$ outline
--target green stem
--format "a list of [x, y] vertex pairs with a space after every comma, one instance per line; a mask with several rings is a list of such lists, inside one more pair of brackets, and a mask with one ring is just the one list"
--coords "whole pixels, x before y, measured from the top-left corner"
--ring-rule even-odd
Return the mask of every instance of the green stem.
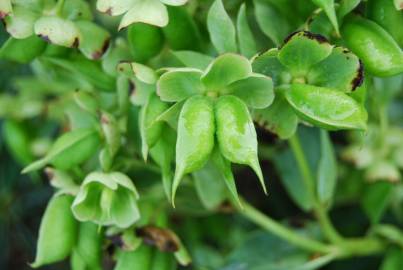
[[309, 165], [297, 136], [297, 133], [289, 139], [289, 143], [292, 150], [296, 159], [299, 169], [302, 175], [302, 179], [307, 190], [310, 198], [313, 203], [314, 212], [317, 219], [326, 237], [332, 242], [337, 243], [343, 240], [332, 224], [326, 210], [322, 204], [318, 200], [316, 195], [315, 180], [311, 172]]
[[57, 16], [61, 16], [63, 11], [64, 3], [65, 5], [65, 0], [59, 0], [56, 5], [54, 9], [55, 13]]
[[269, 217], [262, 213], [244, 200], [242, 200], [242, 204], [245, 208], [239, 212], [251, 221], [255, 223], [261, 227], [269, 231], [273, 234], [303, 249], [314, 252], [327, 253], [334, 252], [335, 248], [327, 245], [318, 241], [304, 237], [293, 231], [287, 228], [278, 222]]

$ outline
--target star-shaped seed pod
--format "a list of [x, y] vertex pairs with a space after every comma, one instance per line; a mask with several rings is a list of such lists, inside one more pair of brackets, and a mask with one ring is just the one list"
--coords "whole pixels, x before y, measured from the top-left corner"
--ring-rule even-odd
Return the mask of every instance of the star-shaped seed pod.
[[277, 49], [272, 49], [254, 58], [253, 63], [253, 70], [272, 77], [276, 87], [276, 97], [273, 105], [264, 110], [257, 111], [255, 117], [258, 121], [283, 138], [288, 138], [294, 134], [299, 119], [320, 127], [331, 130], [344, 129], [355, 129], [364, 130], [366, 127], [367, 113], [358, 97], [364, 89], [360, 87], [363, 82], [363, 66], [358, 57], [345, 48], [333, 46], [323, 37], [306, 31], [300, 31], [292, 34], [286, 38], [281, 48]]
[[137, 205], [137, 201], [139, 197], [138, 193], [132, 181], [125, 175], [119, 172], [101, 173], [103, 172], [92, 172], [84, 180], [76, 197], [73, 203], [72, 208], [75, 217], [81, 221], [91, 221], [100, 225], [114, 225], [120, 228], [126, 228], [130, 226], [140, 218], [140, 214]]
[[[229, 168], [229, 162], [248, 165], [255, 171], [265, 191], [266, 191], [262, 174], [257, 157], [257, 143], [256, 132], [248, 108], [264, 108], [270, 105], [274, 98], [271, 78], [261, 74], [253, 73], [250, 61], [245, 57], [231, 53], [227, 53], [220, 56], [210, 63], [205, 70], [194, 68], [182, 68], [170, 69], [160, 77], [157, 83], [157, 93], [162, 101], [176, 103], [167, 111], [175, 111], [179, 113], [177, 124], [176, 159], [176, 167], [172, 190], [172, 203], [177, 188], [183, 176], [201, 169], [211, 157], [222, 167], [226, 168], [229, 182], [233, 182], [232, 174]], [[232, 194], [236, 197], [236, 189], [230, 184]]]
[[165, 5], [178, 6], [186, 4], [187, 0], [97, 0], [97, 9], [101, 12], [106, 13], [112, 16], [116, 16], [124, 14], [122, 18], [119, 26], [119, 30], [123, 29], [132, 24], [139, 22], [153, 25], [163, 27], [167, 25], [169, 20], [168, 15], [168, 11]]

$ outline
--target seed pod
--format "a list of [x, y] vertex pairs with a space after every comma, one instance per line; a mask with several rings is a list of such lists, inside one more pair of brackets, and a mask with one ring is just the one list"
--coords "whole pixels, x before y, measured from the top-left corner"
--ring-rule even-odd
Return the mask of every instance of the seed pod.
[[255, 129], [247, 107], [245, 103], [237, 97], [228, 95], [219, 98], [215, 106], [215, 115], [217, 127], [217, 139], [219, 146], [221, 152], [226, 159], [234, 163], [249, 165], [254, 170], [258, 177], [265, 193], [267, 193], [257, 154], [257, 138]]
[[172, 204], [178, 186], [180, 181], [185, 174], [193, 172], [203, 167], [207, 161], [213, 149], [214, 143], [214, 134], [215, 130], [213, 106], [212, 102], [208, 97], [200, 96], [193, 96], [186, 101], [180, 113], [178, 125], [178, 132], [176, 144], [176, 167], [172, 190]]
[[117, 263], [114, 269], [115, 270], [149, 270], [151, 265], [152, 259], [152, 250], [150, 247], [143, 245], [142, 244], [139, 248], [133, 251], [127, 252], [122, 251], [118, 255]]
[[347, 45], [364, 63], [365, 69], [374, 75], [379, 76], [390, 76], [398, 74], [403, 71], [403, 54], [399, 46], [393, 38], [381, 27], [377, 24], [369, 20], [359, 17], [349, 17], [342, 27], [341, 33]]
[[77, 243], [75, 248], [75, 252], [79, 254], [88, 269], [101, 270], [102, 247], [103, 233], [99, 229], [99, 228], [96, 224], [89, 222], [84, 223], [80, 223], [78, 234], [78, 238]]
[[128, 28], [127, 33], [127, 37], [130, 49], [133, 57], [135, 61], [143, 63], [155, 56], [161, 51], [164, 44], [164, 38], [161, 29], [157, 27], [145, 24], [140, 23], [136, 23]]
[[60, 261], [66, 258], [71, 252], [75, 242], [77, 234], [77, 223], [70, 209], [73, 198], [72, 196], [62, 195], [53, 197], [48, 204], [40, 226], [35, 262], [30, 265], [34, 268]]
[[374, 21], [382, 27], [392, 35], [392, 36], [400, 46], [403, 46], [403, 31], [402, 27], [397, 27], [403, 25], [403, 12], [396, 10], [396, 9], [391, 0], [369, 0], [367, 6], [367, 11], [368, 17]]

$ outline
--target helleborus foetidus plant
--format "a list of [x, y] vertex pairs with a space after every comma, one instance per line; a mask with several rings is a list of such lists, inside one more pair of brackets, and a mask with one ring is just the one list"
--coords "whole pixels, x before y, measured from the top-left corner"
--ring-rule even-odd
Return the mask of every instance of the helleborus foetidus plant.
[[[21, 209], [18, 213], [37, 213], [17, 200], [24, 197], [24, 202], [50, 197], [49, 190], [38, 197], [39, 184], [50, 185], [55, 189], [41, 221], [36, 256], [31, 266], [38, 267], [60, 262], [58, 266], [74, 270], [93, 269], [143, 269], [173, 270], [191, 264], [192, 269], [300, 269], [338, 268], [332, 261], [342, 259], [348, 268], [349, 258], [363, 256], [363, 261], [378, 267], [380, 258], [385, 255], [380, 270], [398, 269], [403, 236], [398, 227], [403, 224], [401, 171], [402, 167], [401, 95], [402, 85], [402, 14], [400, 0], [335, 1], [331, 0], [176, 1], [172, 0], [45, 0], [2, 0], [0, 4], [0, 17], [4, 23], [4, 31], [0, 32], [0, 40], [5, 40], [0, 49], [1, 87], [8, 92], [0, 94], [1, 141], [8, 153], [24, 167], [23, 172], [34, 179], [27, 201], [23, 191], [10, 194], [7, 187], [0, 200], [4, 212]], [[249, 180], [257, 176], [265, 192], [269, 185], [269, 202]], [[1, 170], [8, 174], [9, 159], [8, 155], [1, 161]], [[252, 222], [266, 231], [249, 234], [253, 227]], [[265, 209], [264, 213], [247, 202], [249, 200]], [[4, 183], [18, 183], [10, 175]], [[24, 64], [7, 67], [11, 61]], [[70, 266], [63, 266], [69, 258]]]

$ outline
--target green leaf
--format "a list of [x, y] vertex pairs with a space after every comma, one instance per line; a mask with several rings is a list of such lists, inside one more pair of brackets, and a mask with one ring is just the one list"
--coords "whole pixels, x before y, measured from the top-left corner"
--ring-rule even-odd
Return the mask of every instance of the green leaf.
[[288, 139], [296, 132], [298, 124], [298, 118], [294, 111], [285, 98], [283, 93], [278, 93], [275, 97], [273, 103], [267, 108], [253, 111], [253, 117], [256, 122], [260, 126], [273, 133], [278, 135], [282, 139]]
[[174, 205], [174, 200], [175, 194], [181, 179], [186, 174], [193, 172], [202, 168], [209, 158], [214, 146], [214, 140], [215, 126], [213, 106], [212, 102], [208, 97], [200, 96], [193, 96], [186, 101], [182, 109], [179, 117], [176, 147], [176, 164], [175, 175], [172, 190], [172, 202]]
[[202, 75], [201, 71], [189, 68], [178, 68], [167, 72], [163, 74], [160, 78], [157, 83], [157, 93], [161, 100], [168, 102], [178, 102], [195, 95], [204, 93], [204, 87], [200, 80]]
[[193, 173], [193, 176], [197, 193], [201, 201], [206, 208], [212, 210], [216, 208], [224, 201], [226, 197], [225, 190], [225, 186], [224, 179], [222, 179], [222, 175], [220, 170], [210, 159], [203, 168]]
[[270, 2], [262, 0], [254, 0], [255, 12], [256, 19], [259, 26], [263, 33], [267, 36], [278, 46], [280, 45], [282, 41], [286, 36], [286, 34], [290, 32], [291, 28], [287, 20], [283, 14], [279, 11], [275, 5]]
[[142, 108], [140, 112], [140, 117], [139, 122], [140, 128], [140, 132], [142, 143], [142, 153], [144, 160], [147, 160], [148, 151], [151, 147], [155, 145], [160, 138], [164, 122], [155, 121], [157, 117], [167, 109], [168, 105], [160, 100], [160, 98], [154, 93], [149, 96], [149, 97], [146, 103]]
[[363, 67], [357, 56], [342, 47], [335, 47], [330, 55], [325, 59], [312, 67], [307, 76], [308, 84], [336, 89], [345, 92], [351, 92], [361, 85], [363, 81]]
[[237, 20], [237, 32], [239, 47], [241, 54], [246, 56], [246, 57], [250, 58], [256, 54], [257, 52], [257, 48], [255, 40], [251, 30], [248, 23], [246, 12], [246, 8], [245, 4], [242, 4], [239, 10]]
[[117, 254], [117, 262], [114, 270], [139, 270], [150, 269], [152, 262], [152, 248], [143, 244], [137, 249], [133, 251], [122, 251]]
[[403, 264], [403, 253], [401, 249], [396, 248], [392, 248], [388, 250], [386, 255], [381, 265], [380, 270], [396, 270], [400, 268]]
[[81, 36], [80, 31], [76, 25], [71, 21], [54, 16], [45, 16], [40, 18], [35, 22], [34, 29], [36, 35], [37, 35], [46, 41], [53, 44], [66, 47], [76, 47], [80, 44]]
[[181, 101], [176, 103], [169, 108], [158, 116], [155, 121], [162, 121], [166, 122], [169, 126], [175, 130], [177, 129], [177, 126], [180, 112], [183, 106], [184, 102], [185, 101]]
[[117, 76], [118, 72], [117, 69], [117, 65], [121, 62], [127, 61], [131, 58], [129, 50], [128, 45], [125, 41], [121, 40], [117, 40], [111, 45], [106, 53], [102, 58], [102, 69], [109, 75], [113, 76]]
[[209, 56], [198, 52], [188, 51], [176, 51], [172, 52], [175, 57], [179, 59], [186, 67], [193, 68], [201, 70], [205, 70], [214, 59], [215, 58], [213, 58]]
[[273, 84], [271, 78], [260, 74], [252, 74], [252, 76], [234, 82], [228, 85], [228, 93], [238, 97], [244, 101], [247, 106], [251, 108], [262, 109], [267, 107], [271, 105], [274, 99]]
[[123, 16], [118, 29], [120, 30], [134, 23], [140, 22], [153, 25], [160, 27], [165, 27], [168, 23], [168, 13], [167, 9], [164, 4], [163, 4], [158, 0], [136, 0], [133, 4], [128, 12]]
[[320, 136], [321, 152], [321, 156], [319, 162], [317, 174], [317, 192], [319, 201], [323, 203], [328, 204], [332, 198], [334, 193], [337, 179], [337, 162], [334, 151], [333, 146], [328, 134], [325, 130], [321, 130]]
[[228, 53], [222, 55], [218, 57], [211, 63], [201, 78], [202, 82], [207, 89], [207, 90], [218, 91], [218, 92], [223, 89], [228, 85], [238, 80], [244, 79], [252, 74], [252, 70], [250, 61], [246, 58], [236, 54]]
[[25, 7], [19, 5], [14, 7], [12, 14], [4, 18], [5, 27], [8, 33], [13, 37], [17, 39], [24, 39], [29, 37], [34, 34], [34, 24], [40, 15]]
[[28, 63], [30, 62], [43, 53], [46, 48], [46, 42], [39, 38], [34, 35], [30, 37], [25, 39], [17, 39], [10, 37], [2, 46], [0, 50], [0, 59], [4, 59], [14, 61], [21, 63]]
[[364, 108], [360, 105], [352, 98], [345, 94], [339, 91], [321, 87], [317, 87], [309, 85], [299, 84], [292, 84], [290, 89], [285, 94], [287, 100], [299, 117], [313, 124], [323, 128], [331, 130], [344, 129], [352, 129], [365, 130], [366, 128], [367, 114]]
[[70, 208], [73, 200], [73, 196], [62, 195], [58, 196], [55, 196], [50, 200], [46, 209], [40, 225], [35, 262], [31, 263], [31, 267], [35, 268], [60, 261], [66, 258], [72, 250], [77, 236], [77, 221], [75, 220]]
[[130, 50], [134, 60], [138, 62], [144, 63], [160, 53], [164, 45], [164, 38], [162, 30], [158, 27], [151, 25], [143, 23], [136, 23], [127, 28], [127, 38]]
[[129, 77], [133, 75], [139, 80], [144, 83], [149, 84], [155, 84], [157, 81], [157, 75], [153, 69], [145, 65], [133, 62], [122, 62], [118, 64], [117, 69], [124, 74]]
[[210, 35], [211, 41], [217, 51], [221, 54], [227, 52], [237, 52], [236, 37], [235, 28], [231, 19], [225, 10], [222, 0], [215, 0], [213, 4], [212, 4], [208, 13], [207, 22], [207, 27]]
[[75, 24], [78, 28], [81, 34], [79, 43], [78, 47], [81, 52], [88, 58], [94, 60], [98, 59], [102, 57], [109, 47], [110, 35], [107, 31], [96, 24], [90, 21], [85, 21], [83, 20], [75, 22]]
[[361, 200], [362, 207], [372, 223], [375, 224], [379, 222], [385, 212], [391, 197], [393, 189], [393, 184], [389, 182], [383, 181], [372, 183], [367, 185], [362, 197]]
[[337, 11], [338, 18], [341, 19], [343, 18], [352, 11], [360, 4], [361, 0], [341, 0], [340, 3], [340, 5]]
[[274, 85], [286, 84], [290, 83], [291, 77], [287, 69], [278, 59], [278, 49], [274, 48], [267, 51], [259, 55], [252, 60], [252, 67], [254, 72], [263, 74], [272, 78]]
[[96, 130], [89, 128], [80, 128], [82, 129], [77, 129], [64, 134], [56, 140], [45, 157], [31, 164], [23, 169], [22, 173], [26, 173], [35, 170], [39, 169], [49, 163], [53, 164], [56, 167], [62, 169], [68, 169], [77, 165], [89, 159], [97, 150], [100, 140], [99, 136]]
[[23, 122], [18, 122], [12, 119], [8, 119], [3, 122], [2, 127], [2, 137], [10, 153], [14, 159], [22, 165], [26, 165], [30, 163], [34, 158], [33, 154], [31, 151], [31, 140], [28, 131], [24, 126], [25, 126]]
[[312, 0], [316, 5], [323, 9], [331, 22], [337, 34], [338, 33], [339, 33], [338, 21], [337, 20], [335, 9], [334, 0]]
[[280, 50], [278, 56], [279, 61], [290, 70], [295, 77], [304, 76], [308, 73], [310, 68], [317, 63], [329, 56], [332, 51], [333, 46], [329, 44], [325, 38], [319, 35], [315, 34], [306, 31], [302, 31], [291, 34], [287, 39], [284, 44]]
[[257, 152], [257, 138], [254, 126], [246, 104], [240, 99], [230, 95], [220, 96], [215, 105], [215, 114], [217, 129], [216, 135], [220, 150], [224, 157], [231, 162], [250, 166], [255, 172], [258, 177], [263, 189], [265, 193], [267, 193], [262, 172], [259, 163]]
[[128, 11], [133, 5], [136, 0], [97, 0], [96, 7], [98, 11], [109, 14], [109, 15], [114, 16], [120, 15]]

